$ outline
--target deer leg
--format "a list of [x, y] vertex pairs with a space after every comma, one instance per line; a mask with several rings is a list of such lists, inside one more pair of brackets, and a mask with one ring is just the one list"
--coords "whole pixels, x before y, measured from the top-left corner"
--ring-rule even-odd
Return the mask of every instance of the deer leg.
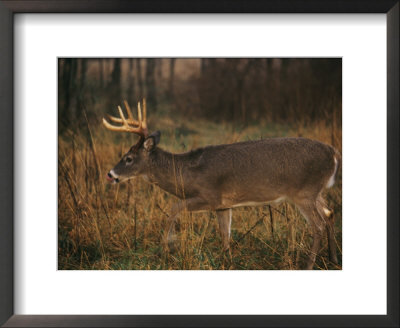
[[177, 213], [173, 214], [167, 218], [167, 222], [166, 226], [167, 226], [166, 230], [166, 234], [164, 240], [165, 244], [168, 245], [169, 249], [171, 250], [174, 248], [173, 245], [175, 238], [175, 232], [174, 234], [175, 227], [175, 223], [177, 218], [180, 213], [181, 212], [175, 212]]
[[328, 237], [329, 257], [330, 261], [335, 264], [338, 264], [338, 262], [336, 250], [336, 245], [334, 229], [334, 224], [333, 219], [331, 219], [328, 221], [327, 228]]
[[174, 234], [173, 234], [175, 226], [176, 220], [182, 211], [186, 210], [193, 211], [205, 209], [206, 202], [200, 198], [189, 198], [191, 199], [184, 200], [174, 204], [172, 207], [171, 214], [167, 219], [166, 227], [166, 237], [165, 239], [168, 245], [172, 248], [174, 240]]
[[327, 207], [327, 206], [323, 198], [320, 196], [318, 199], [317, 204], [320, 215], [322, 216], [326, 223], [326, 227], [328, 239], [329, 258], [332, 263], [337, 264], [338, 264], [338, 262], [336, 250], [336, 245], [334, 227], [334, 218], [333, 211]]
[[216, 211], [219, 225], [219, 228], [223, 244], [223, 250], [226, 251], [229, 249], [229, 245], [231, 228], [232, 213], [232, 209], [224, 209], [222, 210], [218, 210]]
[[316, 258], [317, 255], [320, 248], [320, 244], [322, 237], [321, 228], [317, 226], [313, 226], [313, 242], [309, 258], [307, 262], [306, 269], [308, 270], [312, 270], [314, 266]]
[[328, 238], [329, 258], [332, 263], [337, 264], [338, 264], [338, 260], [336, 250], [336, 244], [334, 226], [334, 218], [333, 213], [331, 210], [330, 213], [329, 217], [327, 217], [327, 226], [326, 224]]
[[316, 203], [310, 203], [306, 204], [300, 204], [302, 205], [297, 204], [301, 211], [308, 221], [312, 228], [313, 242], [310, 252], [309, 258], [307, 262], [306, 269], [308, 270], [312, 270], [315, 263], [316, 257], [320, 248], [320, 244], [323, 234], [325, 227], [325, 221], [320, 215], [317, 208]]

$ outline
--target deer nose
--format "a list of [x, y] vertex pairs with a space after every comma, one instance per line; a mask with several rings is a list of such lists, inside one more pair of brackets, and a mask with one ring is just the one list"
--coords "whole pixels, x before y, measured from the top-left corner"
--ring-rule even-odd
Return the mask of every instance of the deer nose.
[[120, 181], [118, 177], [113, 170], [112, 170], [107, 173], [106, 177], [108, 181], [118, 183]]
[[114, 179], [110, 172], [108, 172], [106, 177], [108, 181], [113, 181]]

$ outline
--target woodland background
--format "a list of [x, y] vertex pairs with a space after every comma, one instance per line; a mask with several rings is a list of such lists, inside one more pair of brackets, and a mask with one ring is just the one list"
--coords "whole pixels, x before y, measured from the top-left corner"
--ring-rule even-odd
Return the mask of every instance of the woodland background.
[[78, 59], [59, 59], [59, 121], [62, 128], [82, 119], [84, 109], [88, 115], [104, 114], [98, 110], [106, 107], [109, 112], [114, 112], [116, 104], [125, 99], [130, 103], [135, 103], [146, 96], [151, 113], [168, 110], [172, 116], [178, 114], [210, 119], [217, 122], [226, 121], [242, 124], [253, 123], [261, 119], [268, 119], [272, 122], [312, 121], [329, 118], [337, 121], [341, 121], [341, 86], [342, 80], [341, 59], [301, 59], [273, 58], [259, 59], [255, 58], [243, 59], [204, 58], [200, 59], [156, 59], [152, 58]]

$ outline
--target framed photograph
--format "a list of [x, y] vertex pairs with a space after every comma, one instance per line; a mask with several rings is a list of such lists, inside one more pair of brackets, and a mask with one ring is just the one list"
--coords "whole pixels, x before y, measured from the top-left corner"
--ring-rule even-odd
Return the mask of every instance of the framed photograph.
[[[58, 58], [58, 270], [252, 270], [341, 269], [341, 146], [341, 122], [342, 58], [213, 58]], [[319, 229], [329, 231], [321, 244]], [[107, 109], [113, 107], [117, 116], [106, 115]], [[138, 104], [134, 115], [129, 103]], [[115, 99], [124, 99], [122, 107], [115, 103]]]
[[149, 2], [0, 1], [1, 125], [0, 193], [1, 218], [0, 323], [5, 326], [236, 326], [398, 326], [399, 287], [398, 282], [399, 99], [398, 95], [399, 1], [309, 2], [286, 1], [217, 3]]

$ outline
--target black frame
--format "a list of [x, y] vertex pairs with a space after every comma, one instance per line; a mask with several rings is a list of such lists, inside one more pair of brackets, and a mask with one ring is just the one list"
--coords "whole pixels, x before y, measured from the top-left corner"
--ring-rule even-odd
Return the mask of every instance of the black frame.
[[[280, 327], [399, 327], [399, 136], [399, 0], [393, 0], [204, 0], [94, 0], [90, 1], [62, 0], [57, 1], [51, 0], [24, 1], [18, 0], [0, 0], [0, 147], [1, 151], [0, 164], [0, 324], [9, 327], [93, 327], [108, 327], [175, 326], [180, 327], [215, 326], [251, 327], [255, 326]], [[55, 316], [45, 315], [14, 315], [13, 299], [13, 200], [13, 157], [14, 153], [13, 122], [13, 17], [14, 13], [386, 13], [387, 17], [387, 243], [387, 315], [344, 316], [340, 315], [309, 315], [281, 316], [277, 315], [259, 316], [197, 316], [177, 315], [146, 316], [134, 315], [130, 316], [66, 315]]]

